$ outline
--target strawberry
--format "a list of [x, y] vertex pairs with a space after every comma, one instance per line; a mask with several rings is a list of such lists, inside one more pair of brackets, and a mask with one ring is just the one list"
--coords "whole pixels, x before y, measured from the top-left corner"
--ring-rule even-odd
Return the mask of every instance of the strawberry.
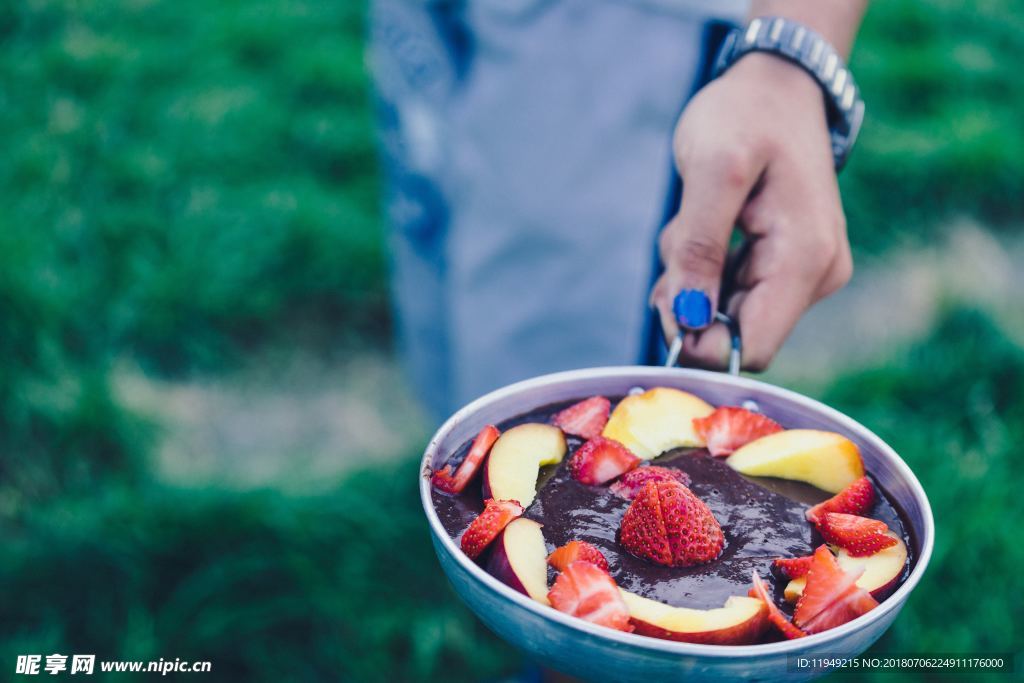
[[461, 540], [461, 549], [472, 559], [476, 559], [484, 550], [501, 532], [509, 523], [523, 514], [524, 509], [517, 501], [487, 499], [485, 503], [485, 509], [473, 521], [464, 533]]
[[879, 604], [864, 590], [856, 586], [856, 582], [863, 570], [855, 574], [843, 572], [828, 547], [820, 546], [814, 553], [811, 567], [806, 577], [806, 585], [794, 611], [794, 623], [809, 634], [818, 633], [847, 622], [869, 611]]
[[558, 576], [548, 593], [548, 598], [554, 608], [560, 611], [596, 624], [628, 632], [633, 630], [629, 620], [628, 609], [615, 582], [606, 571], [587, 561], [576, 561], [569, 564]]
[[708, 507], [685, 486], [676, 481], [648, 481], [634, 499], [623, 518], [620, 529], [620, 543], [634, 555], [665, 566], [689, 566], [710, 561], [719, 555], [724, 545], [724, 537], [720, 526]]
[[860, 516], [840, 513], [826, 512], [823, 516], [819, 525], [819, 529], [825, 541], [845, 549], [852, 557], [864, 557], [896, 544], [896, 539], [888, 535], [888, 527], [884, 522]]
[[644, 466], [632, 470], [624, 474], [610, 486], [610, 490], [617, 495], [628, 500], [632, 500], [648, 481], [663, 481], [674, 480], [688, 486], [690, 480], [689, 475], [682, 471], [677, 469], [659, 466]]
[[560, 428], [566, 433], [578, 436], [587, 439], [592, 439], [600, 435], [609, 418], [610, 406], [610, 401], [602, 396], [593, 396], [566, 408], [556, 414], [552, 418], [552, 423]]
[[620, 443], [611, 439], [599, 436], [588, 440], [574, 452], [568, 464], [573, 478], [585, 484], [594, 485], [601, 485], [638, 466], [641, 460]]
[[658, 486], [660, 482], [646, 482], [640, 493], [636, 496], [624, 515], [620, 527], [620, 543], [634, 555], [648, 559], [657, 564], [671, 566], [674, 561], [666, 527], [662, 516]]
[[822, 515], [827, 512], [831, 512], [858, 515], [863, 515], [869, 511], [875, 501], [875, 490], [870, 480], [865, 476], [854, 481], [839, 493], [831, 498], [809, 509], [806, 513], [806, 519], [815, 524], [819, 524]]
[[748, 594], [752, 597], [760, 599], [767, 607], [769, 621], [788, 639], [794, 639], [807, 636], [806, 633], [794, 625], [768, 596], [767, 589], [763, 581], [755, 570], [752, 575], [753, 587]]
[[569, 564], [576, 561], [590, 562], [605, 571], [609, 569], [608, 561], [598, 548], [589, 543], [573, 540], [554, 551], [547, 557], [547, 563], [559, 571], [564, 571]]
[[726, 456], [742, 446], [761, 437], [783, 430], [779, 424], [761, 414], [737, 407], [720, 407], [706, 417], [693, 419], [693, 426], [696, 434], [704, 440], [709, 451], [714, 456]]
[[773, 565], [782, 571], [788, 578], [793, 579], [805, 576], [809, 570], [814, 556], [805, 556], [796, 558], [777, 558], [773, 561]]
[[452, 466], [448, 464], [442, 469], [433, 473], [432, 478], [432, 483], [438, 490], [454, 494], [460, 493], [474, 476], [500, 434], [499, 430], [492, 425], [487, 425], [477, 434], [467, 455], [453, 475]]

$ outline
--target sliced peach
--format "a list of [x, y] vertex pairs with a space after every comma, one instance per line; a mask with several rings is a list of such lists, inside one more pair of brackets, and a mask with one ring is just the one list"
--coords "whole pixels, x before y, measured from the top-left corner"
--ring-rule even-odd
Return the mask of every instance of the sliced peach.
[[863, 463], [857, 446], [846, 437], [832, 432], [802, 429], [794, 429], [775, 433], [753, 441], [738, 449], [726, 460], [727, 464], [740, 473], [753, 476], [768, 476], [805, 482], [831, 493], [837, 493], [865, 474]]
[[[842, 548], [834, 548], [838, 565], [847, 573], [863, 572], [855, 584], [865, 590], [877, 599], [884, 597], [894, 586], [903, 572], [907, 559], [907, 549], [902, 540], [893, 532], [889, 530], [886, 534], [897, 540], [896, 544], [866, 557], [853, 557]], [[794, 602], [802, 595], [806, 582], [806, 576], [789, 581], [784, 590], [784, 596], [787, 601]]]
[[502, 434], [494, 444], [485, 465], [484, 480], [484, 495], [491, 498], [518, 501], [524, 508], [529, 506], [535, 498], [537, 481], [540, 467], [560, 463], [568, 450], [563, 432], [557, 427], [539, 423], [527, 423], [509, 429]]
[[723, 607], [704, 610], [670, 606], [620, 589], [629, 611], [635, 633], [665, 639], [686, 642], [712, 644], [748, 644], [757, 642], [767, 626], [767, 611], [761, 601], [755, 598], [735, 596], [728, 598]]
[[550, 603], [548, 599], [546, 548], [540, 524], [527, 518], [518, 518], [508, 525], [497, 540], [487, 565], [487, 571], [511, 587], [546, 605]]
[[620, 442], [642, 459], [649, 460], [673, 448], [704, 446], [704, 441], [696, 433], [693, 427], [693, 419], [705, 417], [715, 411], [712, 406], [696, 396], [679, 390], [663, 387], [656, 387], [636, 395], [627, 396], [617, 405], [603, 431], [602, 435]]

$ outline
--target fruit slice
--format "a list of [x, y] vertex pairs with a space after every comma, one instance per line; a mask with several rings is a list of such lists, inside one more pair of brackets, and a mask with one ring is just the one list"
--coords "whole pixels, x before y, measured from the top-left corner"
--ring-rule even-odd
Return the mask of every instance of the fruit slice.
[[643, 461], [618, 442], [604, 437], [598, 436], [582, 444], [571, 456], [569, 466], [573, 478], [587, 485], [601, 485], [638, 466]]
[[636, 395], [627, 396], [616, 407], [602, 433], [606, 437], [617, 440], [642, 459], [651, 459], [673, 448], [704, 446], [704, 441], [696, 433], [693, 427], [693, 419], [707, 416], [714, 411], [713, 407], [701, 399], [689, 393], [665, 387], [657, 387]]
[[719, 555], [724, 545], [724, 536], [720, 526], [708, 507], [686, 487], [676, 481], [649, 481], [633, 501], [623, 516], [620, 529], [620, 543], [632, 554], [661, 565], [681, 567], [709, 562]]
[[628, 500], [633, 500], [648, 481], [677, 481], [682, 484], [688, 486], [690, 482], [690, 476], [681, 470], [668, 467], [650, 465], [637, 468], [625, 473], [615, 482], [610, 486], [610, 490], [617, 495]]
[[560, 463], [566, 452], [566, 444], [563, 432], [558, 427], [537, 423], [527, 423], [508, 429], [496, 441], [486, 462], [484, 474], [484, 495], [491, 498], [517, 500], [526, 508], [531, 504], [536, 494], [536, 485], [540, 467]]
[[591, 439], [600, 435], [608, 420], [610, 408], [610, 401], [602, 396], [593, 396], [569, 407], [552, 416], [552, 423], [567, 433], [586, 439]]
[[[838, 548], [836, 559], [840, 568], [847, 572], [855, 573], [863, 571], [856, 582], [857, 586], [869, 592], [874, 598], [879, 599], [887, 595], [896, 584], [903, 572], [907, 561], [907, 548], [894, 532], [890, 531], [886, 533], [896, 541], [893, 545], [867, 557], [853, 557], [844, 549]], [[786, 585], [784, 595], [786, 600], [795, 602], [803, 592], [806, 582], [806, 578], [795, 578]]]
[[769, 622], [774, 626], [788, 639], [795, 639], [808, 635], [793, 624], [781, 611], [768, 595], [766, 586], [755, 570], [752, 575], [753, 585], [751, 592], [751, 597], [755, 597], [762, 601], [767, 609]]
[[723, 607], [703, 610], [672, 606], [621, 590], [622, 596], [629, 610], [629, 614], [636, 633], [658, 638], [684, 642], [727, 645], [751, 644], [757, 642], [767, 626], [767, 611], [760, 599], [736, 596], [729, 597]]
[[807, 520], [815, 524], [819, 523], [822, 516], [827, 512], [833, 512], [857, 515], [863, 515], [869, 512], [875, 500], [876, 495], [874, 487], [868, 477], [864, 476], [854, 481], [833, 497], [809, 509], [806, 514]]
[[463, 491], [465, 487], [478, 470], [500, 434], [499, 430], [492, 425], [486, 425], [477, 435], [474, 440], [469, 452], [453, 475], [452, 466], [448, 464], [442, 469], [433, 473], [432, 480], [434, 487], [442, 491], [455, 494]]
[[726, 461], [729, 466], [743, 474], [755, 476], [770, 476], [806, 482], [831, 493], [838, 492], [865, 474], [863, 465], [857, 446], [847, 438], [835, 433], [815, 430], [795, 429], [780, 432], [763, 437], [738, 449]]
[[473, 521], [464, 533], [461, 540], [461, 549], [472, 559], [476, 559], [495, 539], [510, 522], [520, 516], [525, 509], [514, 500], [503, 500], [487, 499], [485, 503], [485, 509]]
[[546, 549], [540, 524], [530, 519], [518, 518], [509, 523], [496, 541], [487, 565], [487, 571], [497, 578], [518, 591], [544, 604], [549, 604], [547, 597], [547, 571], [545, 559]]
[[773, 565], [784, 573], [788, 578], [793, 579], [802, 577], [806, 575], [810, 569], [810, 567], [814, 556], [805, 556], [796, 558], [777, 558], [773, 561]]
[[886, 534], [889, 530], [885, 522], [855, 515], [826, 512], [823, 516], [819, 525], [819, 530], [826, 542], [839, 546], [855, 557], [866, 557], [895, 544], [897, 540]]
[[712, 456], [727, 456], [744, 445], [764, 436], [778, 432], [783, 429], [779, 424], [763, 415], [738, 407], [727, 406], [717, 408], [711, 415], [693, 420], [694, 431], [705, 443]]
[[608, 561], [598, 548], [587, 542], [574, 540], [553, 551], [547, 558], [547, 563], [559, 571], [564, 571], [570, 563], [577, 561], [585, 561], [594, 564], [605, 571], [609, 570]]
[[559, 574], [547, 597], [554, 608], [593, 623], [628, 632], [633, 630], [629, 622], [629, 612], [616, 584], [609, 574], [590, 562], [576, 561], [568, 565], [564, 571]]
[[806, 577], [806, 584], [803, 594], [797, 603], [794, 615], [794, 624], [809, 634], [818, 633], [847, 622], [869, 611], [879, 604], [864, 590], [855, 584], [860, 575], [843, 571], [827, 547], [820, 547], [815, 551], [811, 569]]

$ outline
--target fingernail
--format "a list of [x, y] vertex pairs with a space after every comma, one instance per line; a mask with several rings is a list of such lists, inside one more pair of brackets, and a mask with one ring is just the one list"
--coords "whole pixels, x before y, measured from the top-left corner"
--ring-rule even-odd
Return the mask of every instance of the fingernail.
[[695, 289], [682, 289], [676, 296], [673, 302], [673, 310], [679, 326], [691, 329], [701, 329], [709, 325], [711, 321], [711, 302], [709, 297], [703, 290]]

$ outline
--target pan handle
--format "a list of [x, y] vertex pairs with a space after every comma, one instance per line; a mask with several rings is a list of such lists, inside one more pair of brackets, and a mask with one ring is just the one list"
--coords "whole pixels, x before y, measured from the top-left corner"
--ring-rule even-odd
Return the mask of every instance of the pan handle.
[[[715, 316], [716, 321], [725, 324], [730, 333], [731, 345], [728, 364], [728, 373], [735, 376], [739, 374], [742, 363], [742, 340], [739, 321], [718, 310]], [[682, 327], [669, 347], [665, 367], [673, 367], [677, 365], [686, 331]]]

